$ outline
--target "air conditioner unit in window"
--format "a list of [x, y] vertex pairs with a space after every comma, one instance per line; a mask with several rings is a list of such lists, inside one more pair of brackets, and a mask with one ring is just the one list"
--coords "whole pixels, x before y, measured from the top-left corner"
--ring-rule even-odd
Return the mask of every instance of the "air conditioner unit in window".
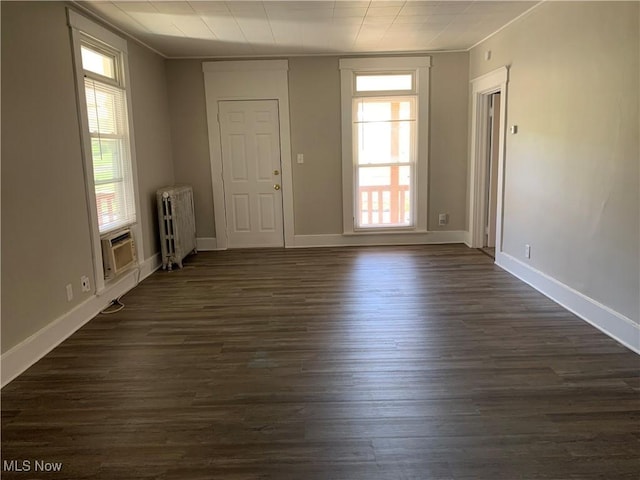
[[131, 231], [127, 229], [115, 232], [106, 236], [101, 239], [103, 262], [105, 279], [112, 279], [136, 263], [136, 254], [135, 245]]

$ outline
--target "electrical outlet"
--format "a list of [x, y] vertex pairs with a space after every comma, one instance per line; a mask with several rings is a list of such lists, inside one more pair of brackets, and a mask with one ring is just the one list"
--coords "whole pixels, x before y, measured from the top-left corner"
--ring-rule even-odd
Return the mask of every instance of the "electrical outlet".
[[443, 213], [439, 214], [439, 225], [447, 225], [448, 223], [448, 213]]
[[297, 163], [299, 164], [303, 164], [304, 162], [304, 155], [302, 153], [298, 153], [297, 156]]
[[69, 302], [73, 300], [73, 289], [72, 284], [67, 284], [66, 287], [67, 299]]
[[529, 244], [526, 244], [525, 247], [525, 258], [529, 259], [530, 258], [531, 248]]
[[86, 276], [82, 276], [81, 279], [82, 292], [89, 292], [90, 290], [90, 281], [88, 277]]

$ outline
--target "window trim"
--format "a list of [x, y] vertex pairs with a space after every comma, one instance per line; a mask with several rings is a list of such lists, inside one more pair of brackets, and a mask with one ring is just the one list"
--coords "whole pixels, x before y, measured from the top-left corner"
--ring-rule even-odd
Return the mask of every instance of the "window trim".
[[[99, 231], [95, 191], [92, 152], [84, 83], [85, 72], [82, 67], [81, 44], [85, 42], [100, 48], [106, 48], [109, 53], [118, 53], [117, 81], [115, 85], [124, 90], [127, 113], [127, 124], [129, 132], [129, 143], [134, 202], [136, 213], [136, 223], [129, 226], [136, 244], [138, 267], [142, 265], [145, 258], [144, 254], [140, 221], [141, 210], [139, 197], [135, 140], [132, 114], [131, 109], [132, 101], [129, 83], [128, 49], [126, 40], [74, 11], [68, 8], [67, 15], [71, 36], [74, 71], [76, 86], [78, 116], [85, 181], [85, 190], [94, 269], [94, 279], [93, 284], [96, 294], [100, 294], [106, 290], [106, 284], [102, 256], [101, 235]], [[113, 79], [96, 75], [95, 80], [114, 85]]]
[[[431, 66], [431, 56], [417, 56], [415, 57], [381, 57], [340, 59], [339, 64], [341, 76], [341, 116], [342, 138], [342, 183], [343, 205], [343, 235], [359, 235], [389, 233], [427, 233], [428, 191], [429, 80], [429, 70]], [[362, 96], [384, 96], [387, 95], [417, 95], [417, 117], [416, 121], [417, 137], [414, 188], [413, 197], [414, 217], [414, 225], [410, 227], [401, 226], [356, 228], [355, 167], [353, 124], [353, 99]], [[404, 90], [400, 91], [366, 92], [356, 92], [355, 79], [358, 74], [398, 74], [413, 73], [414, 92]]]

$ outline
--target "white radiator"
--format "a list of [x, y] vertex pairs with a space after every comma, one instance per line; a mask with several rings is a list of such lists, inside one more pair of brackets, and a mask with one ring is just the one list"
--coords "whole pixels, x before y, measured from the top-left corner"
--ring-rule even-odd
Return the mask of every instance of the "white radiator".
[[192, 188], [188, 186], [174, 186], [158, 189], [157, 194], [158, 215], [162, 258], [162, 268], [170, 270], [175, 263], [181, 268], [183, 259], [190, 253], [197, 253], [196, 246], [196, 235]]

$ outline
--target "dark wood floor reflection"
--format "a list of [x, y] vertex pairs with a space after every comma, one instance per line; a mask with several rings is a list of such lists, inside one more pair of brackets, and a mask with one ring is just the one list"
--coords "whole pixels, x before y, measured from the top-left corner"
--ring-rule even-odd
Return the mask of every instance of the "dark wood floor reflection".
[[[640, 472], [640, 400], [639, 357], [503, 271], [481, 252], [460, 245], [363, 248], [205, 252], [188, 259], [183, 270], [156, 273], [122, 299], [127, 307], [118, 314], [97, 317], [2, 391], [2, 460], [31, 460], [32, 473], [3, 472], [2, 479], [273, 479], [556, 479], [637, 479]], [[34, 474], [34, 460], [63, 463], [62, 473]]]

